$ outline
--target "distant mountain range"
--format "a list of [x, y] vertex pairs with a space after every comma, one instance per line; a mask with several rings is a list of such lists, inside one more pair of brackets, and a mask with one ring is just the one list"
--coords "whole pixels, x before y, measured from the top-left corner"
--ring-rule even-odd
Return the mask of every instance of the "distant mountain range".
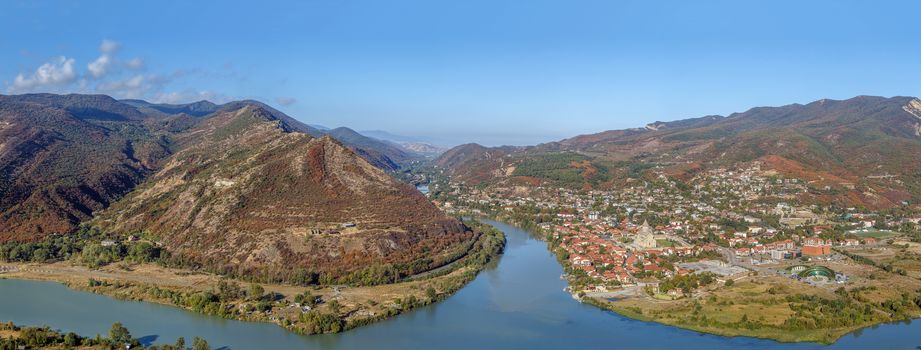
[[405, 275], [432, 267], [433, 255], [455, 251], [475, 238], [461, 223], [444, 215], [414, 188], [398, 181], [385, 172], [410, 158], [383, 144], [344, 128], [322, 131], [306, 125], [262, 103], [254, 101], [240, 101], [219, 105], [204, 102], [182, 105], [154, 104], [139, 100], [119, 101], [103, 95], [74, 95], [32, 94], [0, 97], [0, 242], [39, 240], [50, 235], [71, 233], [82, 222], [119, 237], [137, 233], [164, 246], [178, 261], [222, 272], [236, 273], [285, 274], [297, 266], [340, 276], [372, 265], [392, 264]]
[[448, 168], [459, 180], [478, 183], [552, 184], [583, 188], [611, 188], [628, 178], [643, 178], [653, 166], [676, 179], [687, 179], [706, 169], [731, 168], [758, 163], [783, 175], [806, 180], [814, 190], [804, 200], [815, 202], [881, 208], [896, 206], [905, 201], [921, 202], [921, 101], [913, 97], [882, 97], [860, 96], [846, 100], [820, 100], [804, 105], [796, 104], [779, 107], [760, 107], [727, 116], [712, 116], [669, 122], [655, 122], [640, 128], [607, 131], [529, 147], [488, 148], [472, 144], [455, 147], [436, 159], [435, 164]]
[[394, 134], [383, 130], [364, 130], [359, 132], [364, 135], [382, 140], [385, 140], [398, 143], [426, 143], [430, 141], [423, 138], [408, 136]]

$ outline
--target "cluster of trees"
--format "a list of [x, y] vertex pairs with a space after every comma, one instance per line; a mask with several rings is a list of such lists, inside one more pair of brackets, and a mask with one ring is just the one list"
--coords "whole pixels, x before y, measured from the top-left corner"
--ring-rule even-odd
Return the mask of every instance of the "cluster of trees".
[[472, 226], [475, 231], [482, 232], [482, 236], [477, 241], [471, 253], [465, 257], [464, 265], [468, 266], [479, 267], [476, 270], [485, 266], [499, 256], [504, 250], [506, 242], [504, 234], [499, 230], [491, 226], [473, 222]]
[[83, 248], [81, 256], [81, 262], [90, 267], [98, 267], [107, 265], [114, 262], [126, 260], [131, 262], [140, 263], [159, 262], [161, 258], [167, 255], [165, 251], [148, 242], [138, 242], [129, 244], [117, 243], [106, 246], [96, 243], [89, 243]]
[[322, 302], [322, 298], [320, 296], [316, 296], [308, 291], [302, 292], [304, 293], [299, 294], [294, 297], [294, 302], [301, 305], [307, 306], [311, 308], [315, 307], [317, 305]]
[[[593, 162], [586, 156], [575, 153], [563, 152], [559, 153], [542, 154], [523, 159], [516, 167], [513, 173], [514, 176], [524, 176], [553, 181], [565, 186], [574, 187], [582, 186], [585, 182], [595, 185], [610, 180], [609, 170], [606, 166]], [[590, 166], [592, 171], [587, 170]]]
[[0, 330], [14, 331], [19, 333], [17, 337], [0, 338], [0, 350], [18, 350], [20, 347], [31, 348], [55, 347], [56, 346], [70, 348], [81, 346], [92, 346], [101, 345], [96, 339], [84, 338], [74, 333], [61, 334], [46, 327], [18, 327], [11, 323], [0, 324]]
[[671, 278], [664, 279], [659, 282], [659, 290], [663, 293], [667, 293], [672, 290], [678, 289], [685, 295], [689, 295], [696, 289], [702, 286], [707, 286], [715, 281], [715, 276], [711, 273], [706, 272], [702, 273], [699, 273], [683, 275], [677, 275]]
[[[328, 282], [339, 284], [360, 285], [374, 285], [387, 284], [396, 282], [402, 277], [400, 271], [392, 264], [375, 264], [336, 279], [330, 279]], [[427, 266], [426, 262], [419, 263]]]
[[95, 230], [84, 226], [72, 234], [60, 236], [53, 236], [38, 242], [8, 242], [0, 245], [0, 262], [35, 262], [44, 263], [64, 260], [79, 256], [79, 262], [91, 267], [100, 267], [114, 262], [126, 260], [139, 263], [158, 262], [169, 254], [148, 242], [134, 242], [130, 243], [114, 242], [110, 245], [104, 246], [98, 242], [105, 238], [102, 234]]
[[309, 334], [330, 333], [337, 333], [344, 330], [345, 324], [343, 320], [337, 315], [319, 312], [314, 310], [309, 312], [300, 314], [299, 321], [303, 323], [303, 330]]
[[49, 262], [67, 259], [72, 256], [79, 253], [82, 249], [83, 245], [80, 241], [68, 236], [54, 236], [44, 241], [38, 242], [8, 242], [0, 245], [0, 261], [5, 262]]
[[[208, 291], [194, 292], [186, 292], [160, 288], [155, 286], [146, 289], [146, 293], [154, 298], [167, 300], [171, 304], [187, 308], [194, 311], [226, 318], [239, 315], [241, 311], [246, 312], [264, 312], [272, 310], [274, 303], [284, 297], [274, 292], [266, 292], [260, 284], [252, 284], [245, 290], [238, 282], [220, 280], [216, 288]], [[237, 304], [246, 305], [243, 309], [232, 307]]]
[[[19, 327], [10, 322], [0, 324], [0, 330], [17, 332], [18, 335], [7, 338], [0, 338], [0, 350], [17, 350], [21, 348], [33, 349], [44, 348], [64, 348], [89, 347], [107, 349], [122, 349], [128, 346], [132, 348], [144, 348], [152, 350], [187, 350], [184, 338], [178, 338], [174, 345], [166, 345], [142, 347], [139, 341], [131, 335], [130, 331], [119, 322], [114, 323], [109, 330], [108, 337], [104, 338], [98, 335], [93, 338], [83, 337], [70, 331], [65, 334], [52, 330], [47, 327]], [[210, 344], [202, 338], [194, 337], [191, 350], [211, 350]]]

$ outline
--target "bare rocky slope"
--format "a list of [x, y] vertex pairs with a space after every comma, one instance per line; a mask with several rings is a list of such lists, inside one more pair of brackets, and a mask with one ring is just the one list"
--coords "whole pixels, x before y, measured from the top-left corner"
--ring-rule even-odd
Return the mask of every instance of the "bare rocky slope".
[[439, 266], [456, 254], [462, 254], [475, 236], [460, 223], [444, 215], [416, 190], [375, 167], [329, 136], [317, 138], [292, 130], [291, 126], [257, 105], [247, 105], [235, 110], [223, 110], [175, 138], [182, 148], [141, 186], [100, 214], [92, 223], [104, 231], [139, 235], [160, 243], [179, 261], [207, 267], [231, 274], [258, 273], [283, 277], [298, 268], [340, 276], [372, 266], [387, 266], [403, 276]]

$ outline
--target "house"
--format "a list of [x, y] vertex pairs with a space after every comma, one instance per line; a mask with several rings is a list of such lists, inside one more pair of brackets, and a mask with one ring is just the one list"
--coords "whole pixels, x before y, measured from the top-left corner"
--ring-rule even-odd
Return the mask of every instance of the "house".
[[571, 263], [576, 266], [587, 266], [592, 265], [592, 260], [587, 257], [579, 255], [575, 255], [570, 258]]
[[770, 250], [771, 259], [776, 260], [782, 260], [788, 257], [789, 256], [787, 251], [783, 250], [773, 249], [774, 250]]
[[832, 243], [830, 240], [826, 240], [816, 237], [809, 237], [804, 240], [804, 243], [802, 249], [802, 254], [805, 256], [818, 256], [827, 255], [831, 254], [831, 247]]

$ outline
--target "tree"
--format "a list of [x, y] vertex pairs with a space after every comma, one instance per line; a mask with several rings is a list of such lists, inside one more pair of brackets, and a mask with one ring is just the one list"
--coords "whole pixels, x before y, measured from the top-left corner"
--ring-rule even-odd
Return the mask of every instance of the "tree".
[[130, 332], [119, 322], [115, 322], [112, 326], [109, 333], [109, 339], [117, 344], [123, 344], [132, 342], [132, 338]]
[[153, 261], [159, 257], [159, 250], [151, 244], [147, 242], [140, 242], [130, 246], [128, 254], [130, 260], [137, 262], [149, 262]]
[[318, 278], [318, 274], [314, 272], [307, 271], [306, 269], [300, 268], [296, 270], [295, 269], [295, 273], [291, 281], [293, 284], [305, 286], [317, 283]]
[[207, 341], [198, 337], [194, 337], [193, 340], [192, 345], [192, 349], [195, 350], [211, 350], [210, 346]]
[[238, 283], [230, 281], [222, 280], [218, 281], [218, 293], [222, 301], [227, 301], [234, 300], [240, 297], [243, 293], [242, 289]]
[[329, 307], [331, 311], [335, 313], [339, 313], [341, 306], [337, 300], [331, 300], [328, 304]]
[[183, 350], [185, 350], [185, 341], [184, 337], [179, 337], [175, 342], [174, 346], [178, 349]]
[[70, 332], [65, 335], [64, 340], [64, 345], [68, 347], [74, 347], [80, 344], [80, 340], [79, 336], [72, 332]]
[[261, 285], [257, 284], [251, 284], [249, 288], [248, 295], [250, 299], [258, 299], [262, 298], [265, 292], [263, 287]]
[[319, 297], [313, 295], [308, 291], [306, 291], [301, 294], [295, 296], [294, 301], [299, 304], [308, 306], [312, 308], [316, 306], [318, 302]]

